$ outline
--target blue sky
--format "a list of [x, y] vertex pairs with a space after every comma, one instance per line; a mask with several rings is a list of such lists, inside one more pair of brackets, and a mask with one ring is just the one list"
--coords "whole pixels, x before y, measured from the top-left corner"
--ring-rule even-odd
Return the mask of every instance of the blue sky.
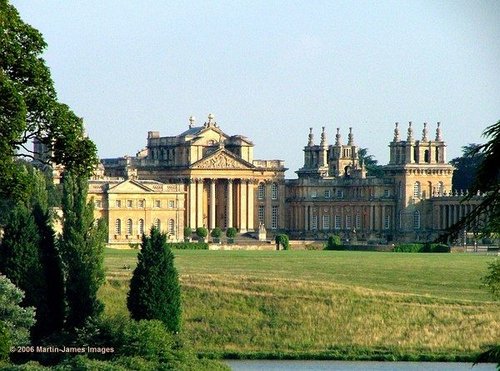
[[496, 1], [192, 1], [98, 1], [14, 0], [14, 4], [24, 20], [42, 32], [49, 46], [44, 56], [51, 69], [60, 100], [68, 104], [84, 120], [89, 134], [96, 143], [101, 157], [132, 155], [145, 146], [148, 130], [158, 130], [163, 135], [175, 135], [185, 130], [192, 114], [201, 125], [211, 111], [225, 133], [246, 135], [254, 142], [256, 159], [285, 159], [289, 178], [301, 165], [309, 127], [313, 127], [317, 144], [322, 126], [326, 126], [328, 142], [333, 143], [336, 129], [340, 127], [345, 142], [349, 127], [353, 127], [355, 142], [385, 164], [388, 160], [388, 144], [393, 134], [394, 122], [399, 121], [403, 137], [409, 121], [413, 121], [415, 135], [419, 137], [425, 121], [433, 135], [437, 120], [442, 123], [443, 135], [448, 144], [448, 159], [459, 156], [463, 145], [483, 141], [481, 134], [485, 127], [500, 120], [500, 2]]

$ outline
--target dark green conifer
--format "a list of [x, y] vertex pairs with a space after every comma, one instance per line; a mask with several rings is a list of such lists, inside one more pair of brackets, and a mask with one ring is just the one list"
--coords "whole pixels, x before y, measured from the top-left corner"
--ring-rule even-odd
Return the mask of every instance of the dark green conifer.
[[146, 319], [150, 320], [155, 319], [162, 321], [169, 331], [176, 332], [180, 331], [181, 319], [181, 311], [180, 288], [178, 274], [174, 266], [174, 258], [173, 254], [166, 244], [166, 234], [160, 233], [157, 228], [151, 227], [150, 236], [143, 235], [142, 239], [141, 250], [138, 255], [138, 263], [130, 283], [130, 289], [127, 300], [127, 305], [133, 319], [137, 320]]

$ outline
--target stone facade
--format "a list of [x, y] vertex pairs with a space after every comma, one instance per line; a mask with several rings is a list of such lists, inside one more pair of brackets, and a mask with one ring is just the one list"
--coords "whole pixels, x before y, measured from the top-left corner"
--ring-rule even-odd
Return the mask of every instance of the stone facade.
[[355, 143], [353, 131], [349, 129], [345, 145], [338, 127], [333, 145], [328, 143], [326, 130], [323, 126], [319, 144], [314, 143], [313, 129], [311, 127], [304, 151], [304, 166], [296, 171], [298, 178], [285, 180], [284, 160], [254, 160], [253, 155], [254, 144], [242, 135], [227, 135], [215, 121], [213, 115], [209, 115], [206, 123], [196, 127], [194, 118], [190, 117], [188, 129], [179, 135], [162, 137], [157, 131], [149, 131], [146, 147], [133, 156], [102, 160], [89, 186], [89, 198], [94, 200], [96, 207], [96, 217], [104, 217], [109, 223], [109, 244], [139, 243], [141, 233], [155, 223], [169, 234], [171, 240], [182, 240], [184, 226], [228, 229], [234, 226], [240, 233], [257, 232], [261, 227], [266, 229], [270, 238], [278, 231], [286, 231], [293, 238], [323, 238], [332, 233], [341, 235], [344, 239], [383, 243], [393, 241], [422, 241], [432, 239], [470, 210], [482, 200], [479, 194], [465, 203], [461, 202], [463, 195], [452, 189], [453, 167], [446, 161], [446, 147], [439, 122], [431, 139], [425, 123], [420, 138], [415, 140], [413, 124], [409, 123], [404, 141], [396, 122], [393, 140], [389, 143], [390, 161], [383, 168], [383, 177], [368, 176], [364, 165], [359, 158], [360, 147]]

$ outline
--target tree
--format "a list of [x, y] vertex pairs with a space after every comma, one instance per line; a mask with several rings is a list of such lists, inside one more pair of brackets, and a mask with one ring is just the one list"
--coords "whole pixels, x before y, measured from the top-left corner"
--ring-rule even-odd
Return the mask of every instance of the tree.
[[0, 325], [3, 329], [4, 340], [15, 346], [16, 345], [25, 345], [29, 344], [29, 334], [30, 328], [35, 322], [34, 316], [35, 316], [33, 307], [21, 307], [20, 305], [23, 300], [24, 293], [11, 282], [8, 278], [0, 274]]
[[462, 147], [462, 156], [454, 158], [449, 163], [455, 167], [452, 180], [453, 189], [459, 191], [464, 190], [468, 190], [471, 188], [477, 173], [477, 171], [484, 156], [481, 152], [478, 152], [479, 144], [471, 144]]
[[88, 186], [87, 178], [69, 171], [65, 171], [63, 179], [63, 213], [64, 219], [62, 235], [59, 242], [61, 252], [66, 269], [66, 294], [68, 309], [66, 327], [70, 329], [82, 327], [88, 319], [96, 317], [102, 312], [103, 306], [97, 297], [97, 292], [104, 280], [103, 257], [107, 231], [104, 223], [100, 218], [97, 222], [94, 218], [92, 202], [87, 203], [86, 198]]
[[46, 146], [48, 152], [44, 154], [48, 161], [63, 165], [68, 169], [89, 175], [97, 162], [96, 148], [92, 141], [85, 137], [82, 122], [67, 106], [58, 102], [50, 72], [41, 56], [47, 46], [40, 32], [22, 21], [16, 9], [5, 0], [0, 0], [0, 195], [9, 198], [22, 199], [29, 184], [26, 178], [19, 172], [15, 161], [16, 157], [35, 157], [33, 150], [27, 147], [33, 139], [37, 139]]
[[211, 232], [211, 237], [215, 240], [213, 241], [218, 243], [220, 240], [221, 234], [222, 236], [222, 231], [219, 227], [215, 227]]
[[191, 239], [192, 233], [192, 228], [188, 226], [187, 225], [184, 229], [183, 233], [185, 241], [189, 241]]
[[237, 234], [237, 229], [233, 227], [231, 227], [226, 230], [226, 237], [228, 238], [228, 242], [231, 243], [233, 243], [235, 238]]
[[368, 148], [360, 148], [358, 151], [358, 158], [361, 163], [365, 166], [367, 173], [368, 177], [369, 176], [379, 177], [377, 178], [383, 177], [384, 173], [383, 170], [383, 166], [379, 165], [378, 166], [378, 161], [374, 159], [373, 155], [368, 155]]
[[152, 227], [150, 232], [150, 236], [143, 235], [142, 238], [141, 250], [138, 255], [138, 263], [134, 271], [130, 284], [130, 290], [127, 299], [127, 306], [133, 319], [138, 320], [146, 319], [149, 320], [161, 320], [169, 331], [176, 332], [180, 331], [181, 321], [181, 307], [180, 288], [177, 270], [174, 268], [174, 258], [173, 254], [166, 244], [166, 235], [162, 233], [156, 228]]
[[477, 193], [483, 193], [482, 201], [469, 213], [462, 218], [456, 223], [449, 227], [447, 231], [438, 238], [436, 242], [445, 242], [456, 239], [464, 229], [468, 229], [476, 224], [478, 220], [483, 220], [487, 223], [483, 226], [483, 233], [494, 233], [498, 234], [500, 230], [500, 165], [500, 129], [500, 120], [497, 123], [490, 126], [485, 129], [483, 136], [491, 139], [484, 144], [480, 145], [473, 151], [472, 155], [478, 154], [482, 156], [482, 160], [477, 170], [475, 178], [468, 195], [464, 197], [464, 201], [471, 199]]
[[36, 307], [36, 324], [32, 330], [32, 338], [36, 340], [61, 330], [64, 319], [64, 280], [59, 252], [56, 247], [52, 221], [48, 207], [48, 199], [44, 174], [30, 166], [25, 166], [23, 171], [29, 175], [30, 184], [28, 199], [24, 202], [14, 202], [5, 217], [5, 228], [6, 234], [0, 248], [0, 270], [6, 274], [15, 284], [25, 292], [25, 304]]

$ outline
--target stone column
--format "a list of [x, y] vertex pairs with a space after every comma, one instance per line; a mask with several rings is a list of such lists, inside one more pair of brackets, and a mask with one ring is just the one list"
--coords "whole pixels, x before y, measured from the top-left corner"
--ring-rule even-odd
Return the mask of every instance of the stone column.
[[216, 189], [215, 184], [216, 180], [211, 178], [210, 183], [210, 203], [209, 207], [210, 211], [209, 225], [209, 229], [212, 230], [216, 227], [216, 202], [215, 195]]
[[247, 186], [246, 181], [242, 178], [240, 185], [240, 199], [238, 200], [240, 207], [240, 232], [244, 234], [247, 230]]
[[227, 188], [228, 186], [227, 193], [227, 227], [232, 229], [233, 225], [233, 179], [228, 179]]
[[197, 179], [196, 182], [196, 227], [203, 227], [203, 179]]
[[248, 215], [247, 226], [247, 230], [252, 231], [254, 231], [254, 206], [255, 208], [254, 201], [254, 182], [253, 180], [249, 180], [247, 184], [247, 203]]
[[188, 214], [188, 218], [189, 226], [194, 229], [196, 226], [196, 184], [194, 180], [193, 179], [189, 179], [189, 189]]
[[304, 229], [305, 231], [309, 231], [309, 221], [308, 206], [304, 206]]

